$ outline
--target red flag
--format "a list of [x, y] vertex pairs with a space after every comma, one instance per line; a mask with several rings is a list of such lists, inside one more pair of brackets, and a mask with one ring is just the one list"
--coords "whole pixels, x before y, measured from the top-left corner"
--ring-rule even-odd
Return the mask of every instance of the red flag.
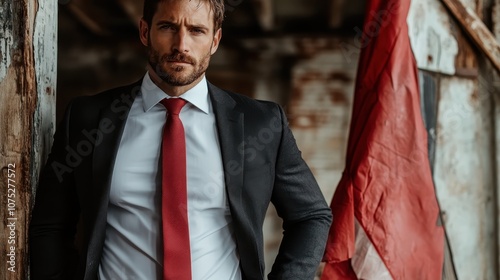
[[322, 278], [323, 280], [344, 279], [357, 279], [350, 262], [355, 254], [355, 221], [357, 221], [374, 247], [393, 279], [441, 279], [443, 262], [444, 230], [438, 223], [439, 208], [436, 199], [427, 153], [427, 135], [420, 111], [418, 74], [408, 35], [407, 17], [411, 1], [389, 0], [369, 0], [363, 32], [351, 124], [346, 160], [346, 168], [331, 203], [334, 220], [330, 233], [324, 259], [327, 263]]

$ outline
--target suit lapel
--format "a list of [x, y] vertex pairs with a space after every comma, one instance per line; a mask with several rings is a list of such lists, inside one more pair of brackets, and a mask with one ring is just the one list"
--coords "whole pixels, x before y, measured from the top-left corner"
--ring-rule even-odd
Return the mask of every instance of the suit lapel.
[[209, 92], [213, 107], [215, 116], [222, 157], [225, 176], [225, 181], [230, 203], [233, 205], [240, 205], [243, 180], [243, 174], [244, 160], [243, 153], [238, 152], [238, 147], [244, 142], [244, 114], [239, 110], [236, 102], [226, 93], [208, 82], [209, 88]]
[[99, 123], [104, 122], [111, 123], [113, 128], [110, 132], [102, 132], [102, 141], [97, 145], [95, 145], [93, 156], [93, 186], [99, 190], [104, 190], [103, 186], [108, 189], [110, 181], [115, 158], [125, 123], [133, 101], [140, 89], [141, 83], [136, 83], [129, 86], [122, 88], [122, 90], [115, 92], [109, 106], [107, 106], [100, 112]]
[[89, 241], [87, 256], [87, 267], [85, 275], [85, 279], [93, 279], [98, 267], [104, 239], [104, 234], [106, 225], [107, 211], [109, 200], [109, 193], [114, 163], [126, 120], [133, 102], [136, 96], [140, 91], [142, 79], [131, 85], [118, 89], [113, 95], [108, 105], [103, 108], [100, 112], [99, 119], [99, 124], [106, 122], [112, 124], [113, 129], [101, 131], [102, 135], [102, 139], [100, 143], [96, 143], [93, 154], [92, 163], [92, 196], [97, 200], [93, 210], [95, 214], [95, 221]]
[[256, 242], [256, 235], [254, 234], [257, 229], [253, 228], [246, 213], [242, 199], [243, 187], [244, 154], [242, 151], [244, 147], [244, 113], [239, 109], [239, 105], [236, 102], [229, 94], [218, 88], [208, 83], [210, 97], [213, 105], [222, 156], [226, 186], [236, 242], [240, 256], [240, 264], [242, 269], [243, 279], [263, 279], [263, 271], [260, 271], [259, 254]]

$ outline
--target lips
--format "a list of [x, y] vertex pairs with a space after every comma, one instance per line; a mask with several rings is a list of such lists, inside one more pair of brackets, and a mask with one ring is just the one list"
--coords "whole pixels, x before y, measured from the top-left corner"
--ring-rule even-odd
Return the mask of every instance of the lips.
[[187, 61], [175, 60], [174, 60], [166, 60], [170, 63], [177, 63], [188, 64], [192, 64], [188, 62]]
[[183, 55], [175, 55], [173, 56], [167, 56], [165, 60], [170, 63], [176, 63], [189, 64], [193, 64], [193, 60]]

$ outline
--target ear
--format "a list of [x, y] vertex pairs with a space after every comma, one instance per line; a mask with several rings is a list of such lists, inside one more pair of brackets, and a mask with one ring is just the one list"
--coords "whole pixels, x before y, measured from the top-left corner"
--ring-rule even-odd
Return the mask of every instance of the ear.
[[148, 45], [149, 32], [149, 28], [147, 23], [142, 17], [139, 23], [139, 31], [140, 39], [143, 45], [147, 47]]
[[216, 51], [218, 48], [222, 35], [222, 28], [219, 28], [214, 34], [212, 45], [211, 51], [211, 55], [213, 55]]

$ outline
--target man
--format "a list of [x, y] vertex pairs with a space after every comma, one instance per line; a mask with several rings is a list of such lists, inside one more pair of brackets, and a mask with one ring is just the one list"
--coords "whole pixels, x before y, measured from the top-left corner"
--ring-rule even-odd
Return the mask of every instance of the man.
[[[205, 71], [220, 42], [224, 5], [223, 0], [146, 0], [140, 26], [140, 39], [149, 51], [149, 70], [141, 81], [93, 96], [78, 98], [71, 103], [54, 137], [54, 145], [41, 177], [30, 227], [31, 279], [210, 279], [215, 280], [264, 279], [262, 225], [268, 205], [272, 201], [283, 220], [284, 236], [269, 279], [312, 279], [322, 256], [331, 220], [331, 213], [308, 167], [302, 159], [281, 108], [274, 103], [254, 100], [222, 90], [206, 81]], [[81, 250], [76, 258], [73, 247], [77, 221], [81, 217]]]

